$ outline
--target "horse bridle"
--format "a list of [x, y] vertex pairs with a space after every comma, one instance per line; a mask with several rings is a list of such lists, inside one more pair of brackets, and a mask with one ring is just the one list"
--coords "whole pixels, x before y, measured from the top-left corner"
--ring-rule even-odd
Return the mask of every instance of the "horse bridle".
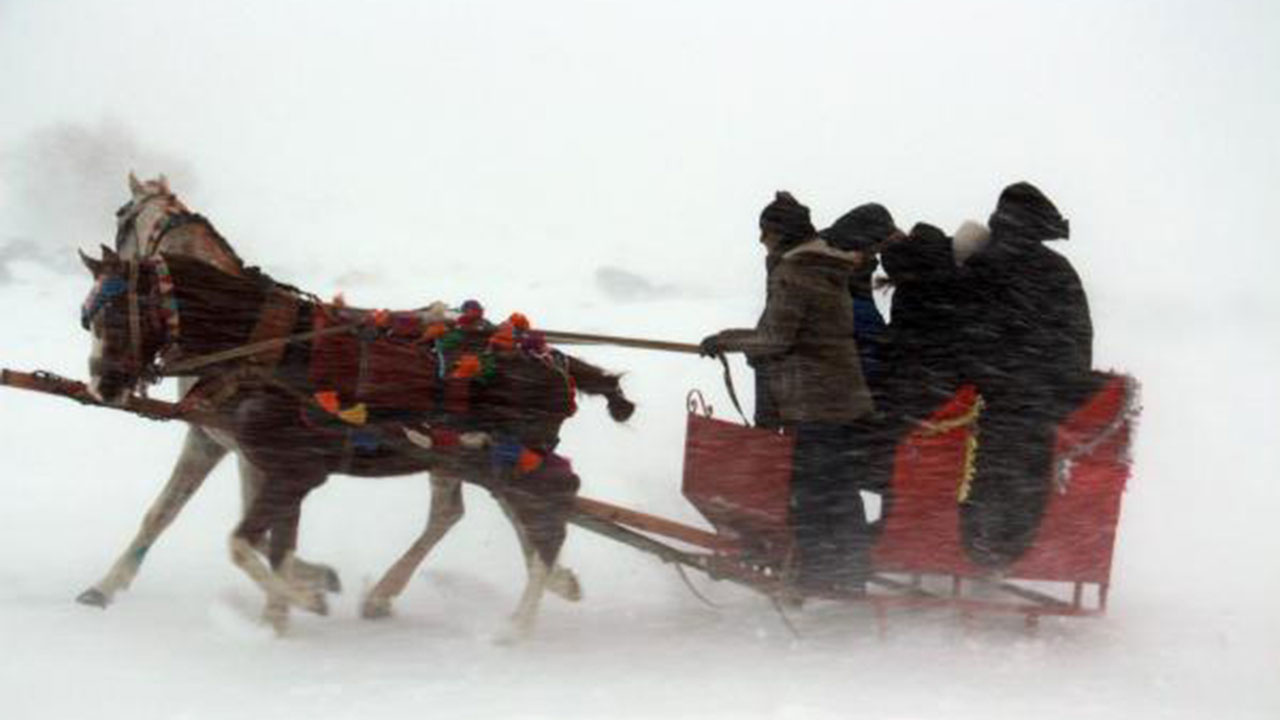
[[[158, 362], [145, 363], [142, 356], [142, 335], [143, 309], [138, 288], [140, 272], [144, 263], [155, 269], [156, 276], [152, 292], [158, 299], [151, 303], [153, 313], [147, 319], [150, 324], [164, 332], [166, 324], [160, 313], [164, 293], [158, 269], [163, 264], [163, 260], [124, 260], [128, 268], [127, 280], [114, 275], [105, 278], [103, 286], [91, 305], [82, 312], [82, 325], [88, 329], [96, 315], [105, 307], [106, 301], [119, 294], [126, 294], [128, 306], [129, 353], [122, 364], [125, 372], [136, 378], [135, 385], [140, 387], [153, 381], [162, 375]], [[163, 357], [176, 342], [176, 322], [170, 322], [165, 337], [156, 353], [157, 357]]]

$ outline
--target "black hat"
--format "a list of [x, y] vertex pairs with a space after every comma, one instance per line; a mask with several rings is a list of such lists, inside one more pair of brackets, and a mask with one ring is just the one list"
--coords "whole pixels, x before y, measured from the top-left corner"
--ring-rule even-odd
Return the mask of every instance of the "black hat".
[[841, 217], [831, 226], [820, 233], [834, 248], [844, 251], [861, 251], [884, 242], [898, 230], [890, 212], [883, 206], [877, 203], [866, 203], [855, 208]]
[[811, 221], [809, 208], [800, 203], [787, 191], [777, 191], [774, 200], [765, 207], [760, 216], [760, 226], [762, 230], [779, 234], [789, 241], [797, 241], [807, 239], [816, 233]]
[[892, 243], [882, 251], [881, 257], [885, 271], [894, 282], [927, 279], [931, 277], [945, 276], [955, 272], [952, 254], [952, 241], [944, 232], [935, 226], [925, 223], [917, 223], [904, 241]]
[[1008, 186], [1001, 192], [996, 209], [988, 223], [993, 232], [1003, 232], [1033, 240], [1042, 241], [1068, 238], [1070, 233], [1068, 220], [1063, 217], [1055, 206], [1039, 189], [1027, 182], [1020, 182]]

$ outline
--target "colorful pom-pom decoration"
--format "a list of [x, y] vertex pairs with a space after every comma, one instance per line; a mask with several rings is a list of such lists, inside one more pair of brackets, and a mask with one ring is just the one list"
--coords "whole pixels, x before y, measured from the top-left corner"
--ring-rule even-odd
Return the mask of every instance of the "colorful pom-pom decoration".
[[464, 302], [461, 308], [461, 314], [458, 320], [459, 325], [468, 326], [475, 324], [484, 319], [484, 307], [477, 301], [472, 299]]
[[524, 448], [520, 454], [517, 461], [516, 466], [520, 473], [525, 474], [533, 471], [541, 467], [544, 458], [541, 454], [527, 448]]
[[316, 401], [326, 412], [336, 415], [340, 410], [340, 403], [337, 391], [321, 391], [315, 393], [314, 397]]
[[482, 367], [481, 360], [476, 354], [463, 354], [459, 359], [450, 377], [456, 379], [466, 379], [474, 377], [481, 373]]
[[338, 412], [338, 417], [349, 424], [359, 426], [365, 425], [368, 420], [368, 414], [367, 407], [364, 403], [360, 403], [352, 407]]
[[529, 330], [531, 326], [527, 317], [521, 313], [517, 312], [511, 314], [507, 322], [511, 324], [515, 328], [521, 332]]

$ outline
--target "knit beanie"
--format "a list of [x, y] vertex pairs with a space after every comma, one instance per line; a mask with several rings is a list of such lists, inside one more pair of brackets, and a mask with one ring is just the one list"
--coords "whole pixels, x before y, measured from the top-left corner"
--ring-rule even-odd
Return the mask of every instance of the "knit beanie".
[[807, 239], [816, 233], [811, 221], [809, 208], [800, 203], [787, 191], [777, 191], [774, 200], [765, 206], [760, 216], [760, 226], [762, 231], [777, 233], [783, 237], [786, 243], [793, 244]]

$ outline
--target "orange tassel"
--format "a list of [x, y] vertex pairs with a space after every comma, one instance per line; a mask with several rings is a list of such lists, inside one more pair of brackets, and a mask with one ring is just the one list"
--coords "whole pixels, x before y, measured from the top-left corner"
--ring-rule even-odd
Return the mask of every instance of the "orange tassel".
[[490, 338], [489, 343], [495, 347], [502, 350], [511, 350], [515, 349], [514, 329], [510, 322], [505, 322], [500, 325]]
[[466, 354], [460, 357], [451, 376], [452, 378], [461, 379], [470, 378], [478, 374], [482, 368], [481, 362], [479, 357], [473, 354]]
[[517, 462], [517, 467], [521, 473], [529, 473], [539, 468], [542, 464], [544, 459], [542, 455], [536, 452], [526, 448], [521, 453]]
[[340, 403], [337, 391], [321, 391], [314, 394], [315, 399], [320, 406], [326, 411], [332, 414], [337, 414], [340, 410]]

